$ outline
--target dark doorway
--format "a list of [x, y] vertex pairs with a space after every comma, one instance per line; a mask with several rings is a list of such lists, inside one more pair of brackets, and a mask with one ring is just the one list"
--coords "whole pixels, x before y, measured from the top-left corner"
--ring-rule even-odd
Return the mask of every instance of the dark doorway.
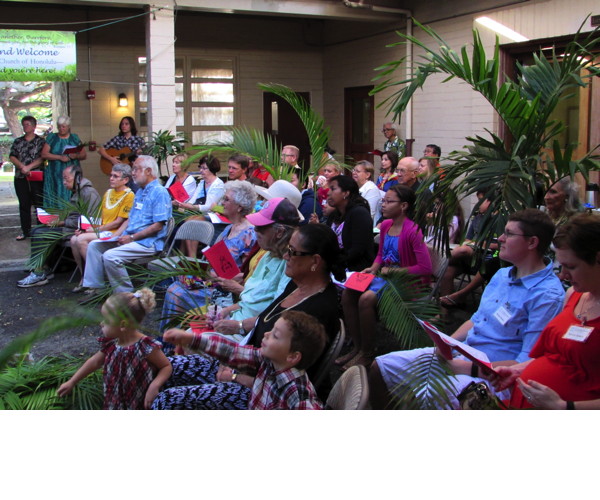
[[[263, 114], [264, 130], [265, 134], [270, 134], [276, 141], [280, 148], [285, 145], [296, 145], [300, 150], [299, 164], [305, 172], [310, 166], [310, 147], [308, 137], [304, 126], [298, 115], [288, 102], [281, 98], [266, 91], [263, 95]], [[297, 95], [310, 104], [310, 94], [307, 92], [297, 92]]]
[[345, 156], [347, 159], [351, 158], [356, 162], [362, 160], [367, 160], [373, 163], [373, 156], [368, 153], [374, 149], [374, 98], [368, 94], [374, 88], [372, 86], [345, 88], [345, 144], [344, 142]]

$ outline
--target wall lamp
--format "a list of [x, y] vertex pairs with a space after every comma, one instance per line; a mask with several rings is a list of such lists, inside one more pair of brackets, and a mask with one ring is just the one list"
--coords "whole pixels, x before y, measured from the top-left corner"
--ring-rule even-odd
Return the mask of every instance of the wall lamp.
[[125, 93], [120, 93], [118, 97], [118, 102], [119, 107], [127, 107], [128, 105], [128, 99]]

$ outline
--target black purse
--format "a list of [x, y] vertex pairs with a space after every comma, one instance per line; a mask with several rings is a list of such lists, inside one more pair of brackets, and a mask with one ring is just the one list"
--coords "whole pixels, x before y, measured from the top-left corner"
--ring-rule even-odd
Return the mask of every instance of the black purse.
[[461, 410], [492, 410], [509, 409], [499, 398], [494, 395], [485, 382], [472, 382], [466, 387], [465, 387], [457, 397]]
[[206, 185], [204, 182], [203, 187], [203, 192], [202, 192], [200, 197], [197, 198], [193, 204], [196, 205], [204, 205], [206, 202], [207, 195], [206, 190]]

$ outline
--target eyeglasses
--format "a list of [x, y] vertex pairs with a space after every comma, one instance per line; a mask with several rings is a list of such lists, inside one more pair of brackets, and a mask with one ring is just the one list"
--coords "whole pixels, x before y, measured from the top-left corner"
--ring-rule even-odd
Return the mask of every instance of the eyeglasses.
[[528, 234], [514, 233], [510, 231], [506, 230], [502, 233], [508, 238], [514, 236], [530, 237], [532, 236]]
[[307, 256], [314, 255], [313, 253], [294, 250], [291, 246], [288, 246], [286, 253], [289, 257], [294, 257]]
[[137, 171], [143, 170], [143, 167], [139, 166], [135, 166], [132, 168], [132, 172]]
[[116, 174], [110, 174], [109, 178], [110, 177], [112, 179], [119, 179], [124, 178], [120, 175]]

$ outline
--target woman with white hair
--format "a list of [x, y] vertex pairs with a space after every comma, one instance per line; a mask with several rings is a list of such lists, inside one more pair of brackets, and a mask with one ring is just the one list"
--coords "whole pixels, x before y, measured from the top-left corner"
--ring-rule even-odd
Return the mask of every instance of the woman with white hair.
[[81, 143], [80, 138], [75, 134], [71, 133], [71, 119], [67, 116], [60, 116], [57, 121], [58, 132], [49, 134], [46, 139], [46, 142], [42, 150], [42, 158], [48, 160], [48, 164], [44, 171], [44, 184], [43, 188], [44, 204], [44, 208], [64, 208], [64, 204], [61, 200], [68, 202], [72, 196], [72, 192], [65, 188], [62, 181], [62, 174], [64, 169], [68, 166], [75, 165], [80, 166], [80, 161], [86, 159], [86, 152], [84, 148], [78, 151], [73, 151], [69, 152], [69, 149], [75, 150]]
[[[235, 180], [225, 183], [225, 194], [222, 199], [223, 213], [231, 223], [226, 227], [217, 240], [224, 242], [236, 263], [241, 268], [243, 263], [250, 255], [257, 241], [254, 226], [247, 220], [246, 216], [252, 213], [257, 197], [252, 184], [246, 181]], [[175, 318], [194, 308], [204, 306], [207, 299], [213, 292], [212, 288], [203, 288], [202, 283], [192, 277], [184, 276], [170, 286], [167, 290], [164, 301], [162, 318]], [[189, 253], [191, 244], [195, 244], [195, 249], [199, 243], [185, 240]], [[197, 251], [193, 250], [191, 254], [195, 257]]]

